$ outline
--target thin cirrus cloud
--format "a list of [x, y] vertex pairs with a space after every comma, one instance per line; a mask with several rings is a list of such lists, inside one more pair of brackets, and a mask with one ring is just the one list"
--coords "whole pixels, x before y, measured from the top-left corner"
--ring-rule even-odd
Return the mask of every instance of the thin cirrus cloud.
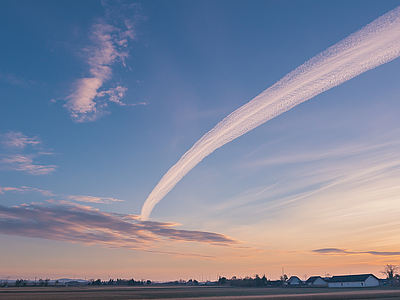
[[[386, 137], [373, 142], [370, 140], [351, 144], [331, 149], [321, 150], [318, 156], [307, 150], [303, 152], [295, 151], [291, 154], [273, 156], [267, 160], [255, 160], [241, 167], [245, 169], [249, 168], [271, 166], [275, 164], [282, 166], [288, 163], [286, 174], [288, 178], [267, 187], [260, 187], [246, 191], [213, 207], [213, 212], [217, 215], [221, 213], [227, 214], [228, 208], [232, 215], [238, 214], [264, 217], [269, 213], [276, 214], [276, 210], [282, 207], [291, 208], [296, 207], [295, 214], [291, 217], [291, 221], [299, 222], [301, 218], [306, 218], [310, 221], [316, 217], [311, 207], [319, 203], [324, 203], [325, 207], [318, 215], [323, 218], [325, 223], [329, 220], [337, 224], [343, 224], [343, 220], [349, 212], [355, 210], [355, 213], [364, 213], [381, 211], [387, 222], [389, 217], [388, 210], [393, 211], [399, 207], [395, 200], [400, 192], [400, 186], [396, 183], [400, 178], [400, 159], [398, 154], [400, 150], [400, 143], [394, 139], [400, 131], [396, 130]], [[371, 209], [367, 204], [372, 205], [382, 203], [378, 208]], [[289, 162], [303, 162], [300, 168], [298, 163], [291, 167]], [[360, 217], [360, 222], [366, 220], [371, 223], [371, 218], [365, 219]], [[379, 218], [380, 222], [384, 222], [384, 218]], [[254, 196], [256, 189], [259, 192]], [[306, 216], [299, 213], [304, 212]]]
[[123, 200], [110, 197], [99, 197], [83, 195], [57, 195], [53, 193], [53, 192], [49, 190], [45, 190], [31, 187], [24, 186], [18, 187], [0, 187], [0, 194], [4, 194], [5, 192], [9, 192], [22, 194], [31, 193], [37, 193], [41, 194], [46, 197], [57, 197], [63, 200], [68, 200], [72, 201], [92, 203], [103, 204], [109, 204], [117, 202], [121, 202], [125, 200]]
[[391, 252], [371, 251], [349, 251], [344, 249], [334, 248], [324, 248], [320, 249], [312, 250], [312, 252], [320, 254], [333, 255], [350, 255], [365, 254], [369, 254], [379, 256], [400, 256], [400, 252]]
[[109, 197], [100, 197], [90, 196], [80, 195], [74, 196], [68, 195], [70, 196], [65, 196], [65, 199], [72, 200], [80, 202], [96, 203], [107, 204], [112, 204], [110, 203], [125, 201], [123, 200], [117, 199]]
[[[278, 184], [275, 176], [269, 177], [269, 185], [253, 187], [202, 212], [215, 220], [233, 220], [243, 226], [238, 235], [245, 234], [247, 241], [259, 240], [259, 236], [250, 233], [254, 226], [266, 226], [270, 229], [263, 232], [263, 240], [272, 240], [277, 244], [285, 244], [288, 249], [325, 249], [311, 253], [343, 255], [361, 255], [377, 257], [400, 255], [398, 239], [400, 224], [399, 218], [400, 206], [399, 202], [400, 188], [400, 144], [397, 139], [399, 131], [395, 130], [389, 134], [372, 140], [369, 136], [357, 142], [353, 140], [346, 145], [333, 148], [328, 147], [313, 159], [311, 150], [315, 148], [315, 144], [303, 150], [293, 149], [283, 157], [279, 151], [267, 161], [256, 159], [245, 165], [240, 167], [240, 173], [247, 168], [253, 173], [258, 161], [262, 167], [275, 165], [274, 158], [278, 161], [278, 168], [285, 169], [284, 175], [286, 179]], [[305, 162], [286, 165], [286, 162], [301, 162], [303, 158], [307, 158]], [[246, 225], [247, 220], [251, 220], [251, 226]], [[274, 235], [278, 229], [281, 237]], [[264, 172], [259, 174], [260, 177], [266, 176]], [[271, 171], [277, 168], [266, 168]], [[351, 250], [338, 251], [346, 248]]]
[[53, 154], [51, 150], [43, 148], [43, 144], [37, 136], [33, 137], [29, 137], [20, 132], [15, 132], [11, 131], [11, 132], [0, 134], [0, 169], [14, 171], [21, 171], [31, 175], [44, 175], [53, 173], [56, 170], [57, 166], [53, 165], [41, 165], [35, 162], [35, 159], [43, 155], [51, 155]]
[[23, 186], [18, 188], [16, 187], [1, 187], [0, 185], [0, 194], [4, 194], [4, 192], [22, 193], [26, 193], [33, 192], [42, 194], [44, 196], [50, 197], [55, 196], [52, 192], [48, 190], [44, 190], [36, 188], [29, 187]]
[[112, 79], [113, 75], [113, 66], [119, 63], [126, 67], [126, 61], [129, 56], [129, 52], [128, 41], [136, 38], [136, 34], [134, 30], [134, 22], [129, 18], [125, 17], [126, 11], [133, 10], [136, 6], [124, 5], [125, 12], [116, 12], [112, 13], [112, 8], [103, 3], [106, 9], [106, 13], [111, 22], [115, 23], [119, 23], [119, 27], [108, 24], [105, 19], [100, 19], [96, 24], [92, 25], [91, 32], [89, 36], [91, 44], [83, 49], [89, 69], [90, 76], [76, 80], [73, 86], [73, 92], [64, 99], [68, 102], [64, 106], [69, 112], [72, 118], [76, 122], [81, 122], [94, 121], [103, 115], [109, 113], [104, 109], [108, 106], [108, 102], [112, 102], [122, 106], [144, 105], [145, 103], [126, 104], [120, 100], [125, 96], [127, 88], [119, 85], [113, 88], [101, 90], [104, 84]]
[[[141, 222], [139, 216], [126, 214], [101, 212], [91, 207], [60, 201], [46, 201], [46, 203], [33, 203], [10, 207], [0, 206], [0, 233], [9, 235], [41, 238], [58, 241], [78, 243], [86, 245], [100, 245], [112, 248], [122, 248], [158, 252], [154, 247], [171, 242], [194, 242], [212, 245], [234, 245], [240, 242], [224, 235], [212, 232], [181, 230], [174, 228], [181, 224], [170, 222]], [[187, 253], [165, 252], [161, 252], [174, 255], [196, 256], [207, 259], [212, 257], [199, 254]]]
[[8, 74], [0, 73], [0, 81], [2, 81], [7, 82], [7, 83], [18, 87], [27, 88], [35, 84], [36, 82], [31, 80], [27, 80], [19, 77], [13, 74], [7, 73]]

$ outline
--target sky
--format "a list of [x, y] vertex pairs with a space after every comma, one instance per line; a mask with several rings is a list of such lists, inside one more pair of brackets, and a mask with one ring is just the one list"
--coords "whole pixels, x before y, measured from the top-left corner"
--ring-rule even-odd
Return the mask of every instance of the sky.
[[143, 203], [166, 172], [206, 133], [220, 121], [308, 60], [399, 5], [399, 1], [221, 1], [23, 1], [0, 2], [1, 45], [0, 65], [0, 276], [15, 278], [124, 278], [166, 280], [264, 275], [276, 280], [283, 272], [300, 277], [365, 273], [379, 274], [385, 264], [400, 264], [400, 184], [399, 58], [370, 70], [293, 108], [218, 149], [198, 164], [155, 206], [148, 222], [140, 219]]

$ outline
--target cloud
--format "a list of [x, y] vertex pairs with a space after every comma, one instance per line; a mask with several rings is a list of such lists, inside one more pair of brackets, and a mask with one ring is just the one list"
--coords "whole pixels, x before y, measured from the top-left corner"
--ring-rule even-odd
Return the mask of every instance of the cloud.
[[[121, 106], [127, 106], [121, 100], [125, 95], [127, 88], [119, 85], [116, 87], [106, 90], [100, 91], [104, 84], [113, 77], [113, 67], [116, 63], [120, 63], [126, 67], [126, 61], [129, 56], [129, 51], [128, 42], [136, 37], [134, 29], [134, 23], [125, 16], [123, 12], [115, 10], [113, 11], [111, 6], [103, 3], [110, 23], [116, 24], [111, 26], [105, 19], [100, 19], [97, 23], [92, 26], [89, 38], [91, 44], [83, 49], [89, 69], [90, 76], [76, 80], [73, 87], [73, 92], [64, 99], [68, 102], [64, 106], [69, 112], [75, 122], [80, 122], [93, 121], [97, 119], [101, 116], [108, 113], [105, 109], [108, 105], [108, 101], [116, 103]], [[123, 5], [127, 10], [131, 10], [136, 6]], [[142, 103], [131, 104], [134, 105], [141, 105]]]
[[106, 91], [99, 92], [97, 95], [99, 98], [107, 95], [109, 96], [109, 100], [123, 106], [127, 105], [119, 100], [124, 96], [127, 89], [127, 88], [119, 86], [118, 87], [110, 89]]
[[390, 61], [400, 56], [400, 7], [397, 7], [348, 37], [312, 58], [291, 72], [252, 100], [230, 114], [202, 137], [168, 170], [148, 196], [142, 207], [141, 214], [143, 220], [148, 220], [153, 209], [174, 186], [191, 170], [205, 158], [219, 148], [257, 127], [304, 102], [365, 72]]
[[100, 245], [112, 248], [123, 248], [164, 253], [175, 255], [196, 256], [203, 258], [212, 258], [212, 256], [204, 256], [200, 254], [158, 251], [153, 247], [170, 242], [194, 242], [212, 245], [235, 245], [239, 242], [219, 233], [199, 231], [181, 230], [174, 228], [181, 224], [170, 222], [142, 222], [137, 215], [101, 212], [91, 207], [69, 203], [65, 201], [46, 201], [46, 203], [33, 203], [10, 207], [0, 206], [0, 233], [4, 234], [68, 242], [79, 243], [86, 245]]
[[42, 155], [52, 155], [51, 150], [46, 150], [42, 148], [42, 143], [37, 136], [33, 137], [29, 137], [20, 132], [14, 132], [12, 131], [4, 134], [0, 134], [0, 145], [2, 149], [0, 153], [0, 169], [16, 171], [22, 171], [31, 175], [40, 175], [51, 174], [56, 170], [57, 166], [53, 165], [41, 165], [34, 162], [34, 159]]
[[[396, 139], [400, 133], [398, 129], [386, 133], [386, 135], [373, 140], [369, 137], [359, 141], [352, 141], [344, 145], [334, 148], [315, 150], [311, 147], [302, 151], [294, 150], [283, 156], [280, 152], [265, 159], [255, 159], [240, 165], [241, 170], [249, 170], [254, 173], [254, 167], [270, 167], [274, 165], [285, 169], [285, 179], [268, 186], [252, 188], [232, 198], [221, 202], [213, 207], [213, 213], [229, 212], [255, 216], [255, 212], [263, 216], [273, 210], [285, 206], [286, 208], [295, 207], [297, 214], [304, 208], [300, 207], [308, 203], [322, 203], [331, 208], [325, 217], [330, 219], [333, 211], [340, 208], [331, 206], [334, 203], [348, 203], [340, 214], [343, 218], [346, 210], [350, 211], [359, 202], [364, 201], [363, 207], [367, 209], [365, 203], [383, 201], [395, 197], [400, 191], [400, 186], [390, 183], [400, 180], [400, 158], [398, 154], [400, 150], [400, 142]], [[310, 206], [305, 206], [311, 211]]]
[[44, 190], [36, 188], [29, 187], [23, 186], [19, 188], [13, 187], [1, 187], [0, 185], [0, 194], [4, 194], [4, 192], [24, 193], [32, 192], [36, 192], [41, 194], [44, 196], [50, 197], [55, 196], [52, 192], [48, 190]]
[[56, 169], [57, 166], [53, 165], [44, 165], [34, 164], [33, 159], [34, 156], [30, 155], [15, 154], [13, 155], [4, 155], [0, 160], [0, 169], [10, 170], [15, 171], [22, 171], [27, 173], [31, 175], [44, 175], [53, 173]]
[[324, 248], [320, 249], [312, 250], [312, 252], [320, 254], [324, 254], [341, 255], [352, 255], [365, 254], [369, 254], [379, 256], [399, 256], [400, 252], [390, 252], [370, 251], [362, 251], [358, 252], [354, 251], [348, 251], [343, 249], [335, 248]]
[[22, 149], [29, 145], [33, 146], [37, 146], [41, 144], [41, 143], [38, 139], [38, 137], [34, 137], [30, 138], [20, 132], [9, 132], [4, 134], [0, 134], [1, 142], [4, 148], [17, 148]]
[[345, 250], [336, 248], [322, 248], [324, 249], [320, 249], [312, 250], [312, 253], [313, 252], [321, 254], [349, 254], [349, 252]]
[[35, 81], [29, 80], [28, 80], [21, 78], [9, 73], [7, 74], [0, 73], [0, 80], [8, 83], [12, 85], [19, 86], [17, 87], [27, 88], [35, 84]]
[[109, 197], [102, 197], [86, 196], [82, 195], [74, 196], [69, 195], [71, 196], [66, 196], [65, 199], [77, 201], [82, 202], [96, 203], [109, 204], [116, 202], [120, 202], [125, 200], [123, 200], [117, 199]]
[[18, 188], [16, 187], [0, 187], [0, 194], [4, 194], [4, 192], [8, 192], [19, 193], [23, 194], [32, 192], [39, 193], [47, 197], [57, 197], [64, 200], [69, 200], [81, 202], [97, 203], [102, 204], [109, 204], [117, 202], [121, 202], [125, 200], [123, 200], [110, 197], [100, 197], [81, 195], [57, 195], [52, 192], [53, 191], [23, 186]]

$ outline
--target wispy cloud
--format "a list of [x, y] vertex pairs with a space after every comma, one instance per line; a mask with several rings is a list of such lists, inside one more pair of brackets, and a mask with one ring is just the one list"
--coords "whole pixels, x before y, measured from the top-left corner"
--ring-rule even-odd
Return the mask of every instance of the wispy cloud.
[[[222, 202], [213, 208], [214, 211], [247, 207], [260, 213], [282, 206], [293, 204], [302, 200], [324, 198], [328, 195], [330, 199], [335, 197], [339, 199], [343, 198], [344, 194], [358, 190], [368, 190], [366, 184], [383, 185], [378, 190], [382, 192], [381, 197], [387, 193], [399, 190], [399, 186], [393, 186], [390, 190], [386, 187], [388, 180], [398, 179], [400, 171], [400, 159], [399, 154], [400, 144], [396, 138], [400, 130], [395, 130], [384, 137], [372, 141], [368, 138], [364, 141], [354, 141], [338, 147], [313, 152], [307, 149], [303, 152], [295, 151], [283, 156], [279, 153], [268, 157], [268, 159], [256, 159], [241, 165], [239, 169], [247, 169], [271, 167], [276, 165], [286, 169], [285, 173], [286, 179], [265, 187], [260, 187], [249, 190], [233, 198]], [[375, 193], [367, 196], [375, 198]], [[355, 199], [350, 203], [356, 203]]]
[[12, 74], [8, 73], [6, 74], [0, 73], [0, 81], [3, 81], [9, 83], [9, 84], [24, 88], [27, 88], [35, 84], [35, 81], [29, 80], [24, 79]]
[[72, 201], [83, 202], [103, 204], [109, 204], [117, 202], [121, 202], [125, 200], [123, 200], [110, 197], [99, 197], [83, 195], [57, 195], [53, 193], [53, 192], [49, 190], [45, 190], [37, 188], [23, 186], [19, 187], [0, 187], [0, 194], [4, 194], [4, 192], [10, 192], [22, 194], [29, 193], [39, 193], [47, 197], [56, 197], [63, 200], [68, 200]]
[[154, 207], [183, 177], [206, 157], [219, 148], [266, 122], [302, 103], [365, 72], [390, 61], [400, 56], [400, 35], [398, 31], [400, 24], [400, 7], [397, 7], [348, 37], [312, 58], [285, 76], [276, 83], [247, 103], [230, 114], [204, 135], [180, 158], [178, 162], [169, 169], [149, 195], [143, 205], [141, 213], [143, 220], [148, 220]]
[[32, 158], [37, 156], [35, 155], [13, 154], [11, 155], [3, 155], [0, 161], [0, 168], [7, 170], [20, 171], [26, 172], [31, 175], [44, 175], [53, 173], [56, 169], [56, 165], [43, 165], [35, 164]]
[[[104, 90], [100, 90], [106, 82], [110, 80], [113, 76], [113, 66], [119, 62], [126, 67], [126, 61], [129, 56], [129, 49], [128, 45], [129, 41], [136, 38], [134, 27], [134, 21], [124, 15], [129, 11], [131, 11], [138, 6], [124, 5], [123, 7], [126, 11], [118, 10], [112, 10], [112, 6], [102, 3], [106, 10], [107, 19], [100, 19], [92, 26], [89, 38], [91, 44], [83, 49], [84, 55], [89, 68], [89, 76], [84, 78], [79, 79], [74, 83], [73, 92], [64, 99], [68, 102], [64, 106], [70, 113], [75, 122], [93, 121], [108, 112], [104, 110], [108, 105], [108, 100], [122, 106], [127, 105], [120, 99], [124, 97], [127, 88], [119, 85], [115, 87]], [[144, 103], [137, 103], [129, 105], [139, 105]], [[109, 25], [111, 23], [116, 25]]]
[[1, 187], [0, 185], [0, 194], [4, 194], [4, 192], [24, 193], [33, 192], [43, 194], [41, 195], [49, 197], [55, 196], [52, 192], [48, 190], [44, 190], [36, 188], [29, 187], [23, 186], [18, 188], [16, 187]]
[[20, 132], [14, 132], [12, 131], [4, 134], [0, 134], [0, 169], [6, 170], [21, 171], [33, 175], [43, 175], [52, 173], [56, 170], [57, 166], [53, 165], [41, 165], [36, 163], [34, 159], [42, 155], [51, 155], [53, 154], [51, 150], [43, 148], [43, 144], [37, 136], [33, 137], [29, 137]]
[[365, 254], [369, 254], [379, 256], [400, 256], [400, 252], [391, 252], [371, 251], [350, 251], [342, 249], [336, 248], [324, 248], [320, 249], [312, 250], [312, 252], [320, 254], [333, 255], [352, 255]]
[[2, 144], [4, 148], [17, 148], [22, 149], [29, 145], [33, 146], [37, 146], [41, 144], [41, 143], [38, 138], [39, 137], [34, 137], [30, 138], [20, 132], [7, 132], [9, 133], [1, 134], [0, 136], [1, 140], [1, 144]]
[[[400, 144], [398, 140], [399, 130], [395, 129], [378, 136], [368, 135], [328, 149], [320, 149], [318, 157], [311, 154], [319, 147], [311, 145], [302, 151], [298, 149], [287, 150], [285, 157], [279, 152], [268, 154], [268, 161], [256, 158], [247, 165], [240, 164], [238, 168], [244, 174], [248, 172], [266, 179], [268, 186], [256, 186], [242, 192], [236, 196], [204, 208], [204, 214], [212, 218], [215, 226], [223, 226], [224, 219], [236, 223], [235, 236], [245, 236], [247, 241], [263, 240], [270, 241], [282, 249], [329, 249], [332, 244], [337, 249], [344, 250], [343, 255], [349, 255], [354, 252], [363, 252], [364, 256], [370, 255], [371, 259], [391, 255], [398, 255], [399, 242], [396, 238], [400, 232], [399, 205], [400, 185]], [[264, 192], [254, 196], [283, 178], [287, 179]], [[260, 168], [257, 162], [266, 163]], [[267, 230], [254, 230], [259, 227]]]
[[97, 197], [91, 196], [79, 195], [77, 196], [66, 196], [65, 198], [69, 200], [72, 200], [80, 202], [97, 203], [109, 204], [111, 203], [125, 201], [123, 200], [117, 199], [109, 197]]
[[[43, 203], [33, 203], [10, 207], [0, 206], [0, 233], [5, 234], [38, 238], [91, 245], [97, 244], [112, 248], [123, 248], [159, 252], [154, 247], [161, 244], [179, 242], [195, 242], [213, 245], [236, 245], [238, 241], [218, 233], [199, 231], [181, 230], [174, 228], [181, 224], [170, 222], [143, 222], [139, 220], [139, 216], [126, 214], [101, 212], [91, 207], [60, 201], [47, 201]], [[196, 256], [208, 259], [213, 256], [190, 253], [180, 253], [175, 251], [168, 254]]]

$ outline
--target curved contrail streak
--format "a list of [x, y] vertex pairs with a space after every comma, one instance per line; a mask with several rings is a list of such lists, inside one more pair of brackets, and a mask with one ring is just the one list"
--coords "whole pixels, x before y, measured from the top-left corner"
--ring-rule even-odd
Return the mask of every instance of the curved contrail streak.
[[262, 124], [303, 102], [327, 90], [351, 79], [356, 76], [392, 60], [400, 56], [400, 6], [385, 14], [366, 26], [303, 64], [249, 102], [231, 113], [208, 132], [187, 151], [175, 165], [170, 168], [150, 194], [143, 205], [141, 212], [141, 220], [148, 220], [151, 212], [155, 205], [192, 169], [204, 158], [222, 146]]

